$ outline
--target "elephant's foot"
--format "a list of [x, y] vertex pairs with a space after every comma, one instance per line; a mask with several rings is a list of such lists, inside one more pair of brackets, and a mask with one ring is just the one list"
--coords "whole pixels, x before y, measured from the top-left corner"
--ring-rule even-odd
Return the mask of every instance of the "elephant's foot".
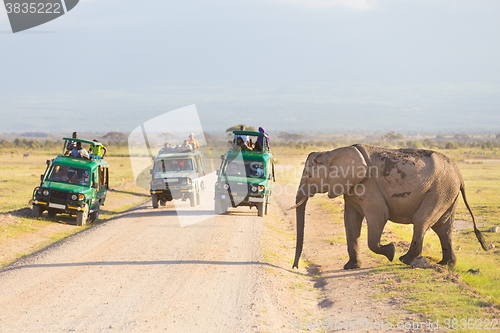
[[349, 260], [348, 263], [345, 264], [343, 268], [346, 270], [350, 269], [354, 269], [361, 268], [362, 266], [360, 261]]
[[437, 264], [445, 266], [447, 264], [450, 269], [454, 269], [455, 268], [456, 260], [448, 259], [444, 259], [440, 261]]
[[410, 265], [416, 258], [416, 256], [412, 256], [408, 253], [406, 253], [406, 254], [400, 257], [399, 260], [407, 265]]
[[396, 250], [395, 247], [395, 246], [392, 242], [389, 244], [385, 245], [381, 247], [381, 254], [382, 254], [387, 257], [388, 260], [392, 262], [394, 258]]

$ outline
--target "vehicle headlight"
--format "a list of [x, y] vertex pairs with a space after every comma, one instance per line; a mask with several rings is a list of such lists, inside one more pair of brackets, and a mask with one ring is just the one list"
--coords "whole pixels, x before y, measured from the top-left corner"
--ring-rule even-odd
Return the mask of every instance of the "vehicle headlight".
[[229, 185], [228, 184], [224, 184], [223, 187], [225, 190], [229, 189]]
[[85, 199], [85, 198], [84, 194], [73, 193], [70, 195], [70, 199], [73, 201], [81, 201]]
[[46, 190], [43, 190], [42, 194], [45, 196], [49, 196], [49, 190], [45, 189]]
[[254, 185], [254, 186], [251, 187], [251, 191], [253, 192], [257, 192], [258, 188], [258, 187]]

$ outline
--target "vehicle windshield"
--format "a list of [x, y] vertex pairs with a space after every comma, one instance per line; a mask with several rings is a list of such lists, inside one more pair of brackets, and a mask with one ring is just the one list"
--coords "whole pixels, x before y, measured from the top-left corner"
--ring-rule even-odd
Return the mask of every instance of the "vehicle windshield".
[[264, 162], [252, 161], [232, 160], [227, 163], [224, 171], [225, 175], [230, 176], [238, 176], [245, 177], [260, 178], [264, 177]]
[[187, 159], [167, 159], [157, 160], [155, 163], [155, 172], [169, 172], [188, 171], [192, 171], [193, 169], [193, 163], [192, 159], [191, 159], [185, 158]]
[[71, 184], [76, 184], [81, 185], [88, 186], [90, 181], [90, 170], [66, 166], [58, 165], [54, 165], [48, 179], [48, 180], [53, 181]]

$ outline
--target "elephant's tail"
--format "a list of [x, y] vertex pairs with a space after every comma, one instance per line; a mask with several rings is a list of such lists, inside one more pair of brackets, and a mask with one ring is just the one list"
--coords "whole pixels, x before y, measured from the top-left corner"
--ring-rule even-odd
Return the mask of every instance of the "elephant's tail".
[[474, 228], [474, 232], [477, 238], [483, 249], [483, 250], [488, 251], [486, 244], [486, 242], [482, 234], [478, 228], [477, 230], [477, 228], [474, 216], [470, 207], [466, 199], [466, 197], [464, 185], [462, 185], [460, 189], [465, 204], [472, 217], [473, 224]]

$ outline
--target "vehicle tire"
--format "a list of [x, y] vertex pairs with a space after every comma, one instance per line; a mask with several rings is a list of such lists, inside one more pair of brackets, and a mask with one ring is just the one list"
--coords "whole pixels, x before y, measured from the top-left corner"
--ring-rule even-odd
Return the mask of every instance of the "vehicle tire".
[[200, 191], [199, 189], [196, 193], [196, 205], [201, 205], [200, 192]]
[[215, 200], [214, 207], [214, 211], [216, 215], [218, 215], [223, 213], [222, 208], [221, 200], [216, 198]]
[[56, 216], [57, 215], [56, 211], [52, 209], [48, 209], [48, 216], [52, 218]]
[[88, 205], [87, 206], [86, 204], [84, 210], [77, 213], [77, 226], [82, 226], [86, 225], [88, 217], [88, 210], [89, 212]]
[[264, 205], [265, 203], [263, 202], [261, 202], [257, 204], [258, 215], [259, 217], [263, 217], [264, 215]]
[[191, 207], [195, 207], [196, 205], [196, 197], [194, 192], [191, 192], [189, 195], [190, 205]]
[[97, 222], [99, 217], [100, 207], [100, 203], [99, 203], [96, 208], [97, 209], [93, 211], [90, 215], [90, 220], [94, 222]]
[[158, 207], [158, 198], [156, 194], [152, 194], [152, 205], [154, 209], [157, 209]]
[[37, 205], [33, 205], [32, 210], [32, 217], [38, 219], [41, 217], [43, 210], [43, 208], [42, 207]]
[[164, 199], [159, 199], [159, 203], [161, 206], [165, 206], [166, 204], [166, 200]]

